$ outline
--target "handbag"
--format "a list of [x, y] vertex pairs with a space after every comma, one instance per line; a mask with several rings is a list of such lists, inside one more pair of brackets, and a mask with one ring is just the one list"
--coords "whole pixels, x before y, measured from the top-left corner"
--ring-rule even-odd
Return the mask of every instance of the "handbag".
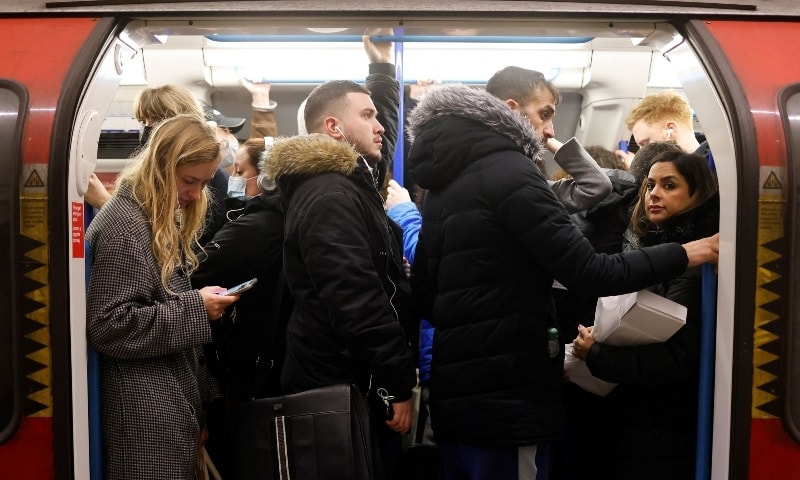
[[365, 400], [356, 386], [343, 384], [314, 389], [299, 393], [270, 398], [255, 399], [241, 406], [234, 438], [235, 462], [238, 478], [245, 480], [287, 480], [291, 479], [314, 480], [370, 480], [379, 478], [380, 466], [375, 463], [379, 455], [373, 455], [373, 434]]

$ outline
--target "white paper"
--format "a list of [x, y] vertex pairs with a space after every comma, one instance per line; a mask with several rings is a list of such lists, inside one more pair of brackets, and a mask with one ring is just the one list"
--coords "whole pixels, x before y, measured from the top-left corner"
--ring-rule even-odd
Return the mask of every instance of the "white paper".
[[684, 306], [646, 290], [617, 296], [604, 297], [598, 298], [593, 333], [595, 341], [614, 346], [629, 346], [663, 342], [667, 340], [679, 329], [685, 325], [687, 310]]
[[618, 385], [616, 383], [608, 382], [597, 378], [592, 375], [584, 361], [574, 356], [573, 349], [573, 344], [565, 344], [565, 357], [564, 364], [565, 374], [571, 382], [588, 392], [605, 397]]

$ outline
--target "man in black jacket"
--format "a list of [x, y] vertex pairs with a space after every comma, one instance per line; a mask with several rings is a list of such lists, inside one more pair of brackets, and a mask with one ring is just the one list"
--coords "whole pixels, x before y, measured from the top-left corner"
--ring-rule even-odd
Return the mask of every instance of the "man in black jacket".
[[[268, 175], [275, 179], [286, 207], [284, 254], [284, 267], [287, 283], [297, 304], [287, 328], [286, 356], [282, 374], [282, 387], [287, 394], [335, 384], [354, 383], [380, 406], [370, 412], [379, 428], [385, 470], [390, 471], [400, 444], [399, 434], [409, 430], [411, 419], [411, 390], [416, 383], [415, 365], [406, 332], [410, 321], [410, 294], [402, 263], [401, 231], [386, 215], [378, 188], [396, 141], [399, 90], [391, 64], [376, 65], [373, 61], [371, 73], [380, 68], [387, 73], [372, 73], [367, 80], [367, 89], [351, 81], [330, 81], [314, 89], [307, 99], [304, 114], [306, 129], [312, 134], [276, 141], [265, 163]], [[376, 50], [388, 54], [390, 44], [376, 45]]]
[[718, 242], [716, 237], [682, 245], [673, 243], [615, 255], [598, 254], [574, 225], [535, 162], [543, 145], [527, 120], [487, 92], [460, 85], [448, 85], [429, 91], [408, 119], [413, 143], [409, 158], [411, 169], [420, 186], [428, 189], [412, 279], [415, 297], [423, 316], [430, 319], [437, 329], [434, 339], [430, 382], [432, 426], [442, 449], [443, 469], [447, 478], [493, 479], [549, 478], [539, 454], [562, 433], [563, 338], [550, 345], [548, 333], [556, 325], [551, 288], [555, 278], [570, 289], [584, 289], [588, 294], [611, 295], [634, 291], [682, 273], [687, 266], [717, 260]]

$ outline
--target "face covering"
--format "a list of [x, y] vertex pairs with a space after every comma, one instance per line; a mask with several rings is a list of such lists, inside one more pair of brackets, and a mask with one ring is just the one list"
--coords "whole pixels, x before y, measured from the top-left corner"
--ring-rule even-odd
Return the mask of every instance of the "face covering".
[[153, 128], [152, 126], [144, 126], [143, 129], [142, 134], [140, 138], [139, 144], [142, 146], [146, 145], [151, 135]]
[[247, 181], [256, 177], [245, 178], [242, 176], [230, 176], [228, 180], [228, 185], [227, 194], [229, 198], [239, 198], [246, 197], [246, 187]]
[[226, 168], [234, 164], [235, 157], [239, 147], [238, 143], [227, 141], [227, 148], [223, 147], [221, 153], [220, 168]]

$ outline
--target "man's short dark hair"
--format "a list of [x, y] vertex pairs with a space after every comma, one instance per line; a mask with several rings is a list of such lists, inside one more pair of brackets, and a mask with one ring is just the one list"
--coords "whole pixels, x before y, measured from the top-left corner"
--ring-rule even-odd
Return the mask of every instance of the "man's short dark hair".
[[306, 128], [309, 133], [323, 133], [321, 130], [323, 119], [331, 114], [333, 104], [341, 100], [349, 93], [363, 93], [370, 95], [369, 90], [355, 82], [347, 80], [330, 80], [314, 88], [307, 98], [304, 110], [304, 119]]
[[535, 92], [540, 88], [544, 88], [552, 94], [555, 104], [559, 103], [561, 99], [560, 94], [554, 85], [549, 81], [545, 77], [541, 72], [536, 71], [514, 66], [508, 66], [496, 72], [489, 80], [486, 86], [486, 90], [493, 95], [503, 100], [512, 99], [523, 106], [529, 104], [534, 98]]

